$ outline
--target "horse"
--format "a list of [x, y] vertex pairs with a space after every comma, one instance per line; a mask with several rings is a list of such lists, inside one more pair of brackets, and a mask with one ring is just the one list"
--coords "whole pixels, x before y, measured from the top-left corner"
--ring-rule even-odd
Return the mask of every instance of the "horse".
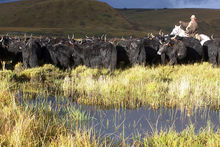
[[189, 37], [188, 33], [187, 35], [186, 33], [181, 27], [181, 25], [177, 26], [176, 24], [175, 26], [171, 33], [169, 34], [172, 35], [177, 35], [181, 37]]
[[[176, 24], [175, 26], [171, 33], [169, 34], [172, 35], [177, 35], [181, 37], [189, 37], [188, 33], [187, 35], [186, 33], [181, 27], [181, 25], [177, 26]], [[206, 41], [211, 40], [210, 37], [204, 34], [197, 34], [196, 33], [195, 38], [199, 40], [201, 45], [203, 45]]]

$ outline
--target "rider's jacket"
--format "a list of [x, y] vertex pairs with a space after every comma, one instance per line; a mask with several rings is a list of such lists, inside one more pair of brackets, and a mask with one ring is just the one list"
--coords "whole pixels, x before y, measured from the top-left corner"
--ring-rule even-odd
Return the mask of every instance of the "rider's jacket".
[[186, 33], [189, 34], [190, 37], [194, 37], [195, 35], [196, 33], [197, 35], [198, 24], [195, 20], [194, 21], [186, 22], [181, 21], [180, 25], [181, 23], [181, 26], [186, 27]]

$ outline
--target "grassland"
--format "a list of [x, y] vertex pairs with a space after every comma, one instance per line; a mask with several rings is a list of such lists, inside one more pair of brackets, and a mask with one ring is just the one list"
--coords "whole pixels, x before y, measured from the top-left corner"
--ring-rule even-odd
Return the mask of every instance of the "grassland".
[[[140, 101], [144, 104], [149, 104], [153, 107], [164, 104], [164, 106], [181, 106], [185, 107], [196, 106], [209, 106], [215, 108], [219, 108], [219, 69], [212, 68], [210, 64], [199, 64], [183, 66], [176, 66], [174, 69], [168, 66], [150, 67], [144, 67], [138, 66], [121, 71], [117, 70], [110, 75], [106, 69], [101, 70], [97, 69], [89, 69], [85, 67], [79, 67], [69, 72], [60, 70], [51, 65], [46, 65], [42, 67], [25, 70], [23, 70], [21, 64], [17, 65], [15, 71], [0, 71], [0, 77], [1, 81], [0, 86], [0, 145], [3, 146], [132, 146], [212, 146], [216, 147], [220, 145], [220, 131], [214, 132], [210, 125], [196, 133], [192, 125], [180, 133], [170, 130], [166, 132], [162, 131], [160, 133], [156, 131], [152, 134], [148, 134], [142, 139], [133, 138], [133, 144], [126, 144], [126, 137], [118, 142], [112, 142], [108, 138], [102, 139], [94, 134], [92, 129], [85, 129], [83, 128], [71, 130], [65, 125], [67, 121], [76, 121], [80, 122], [89, 118], [89, 116], [79, 112], [75, 109], [71, 109], [71, 113], [67, 113], [69, 120], [60, 118], [47, 107], [40, 107], [37, 111], [30, 106], [22, 106], [17, 103], [16, 93], [21, 90], [25, 93], [32, 93], [32, 95], [42, 93], [43, 90], [49, 93], [54, 92], [58, 94], [73, 95], [76, 101], [89, 104], [103, 104], [107, 106], [113, 105], [115, 107], [131, 104], [139, 107]], [[27, 94], [25, 98], [31, 98]], [[109, 96], [116, 96], [111, 98]]]

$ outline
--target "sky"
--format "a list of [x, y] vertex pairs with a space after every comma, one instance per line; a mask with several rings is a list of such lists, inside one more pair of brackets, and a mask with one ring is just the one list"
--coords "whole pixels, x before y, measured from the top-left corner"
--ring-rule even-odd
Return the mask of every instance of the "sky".
[[110, 5], [115, 8], [207, 8], [220, 9], [220, 0], [99, 0], [102, 1], [106, 2]]
[[0, 0], [0, 3], [4, 3], [8, 2], [19, 1], [17, 0]]
[[[100, 0], [98, 1], [103, 1], [108, 3], [110, 5], [115, 8], [207, 8], [220, 9], [220, 0]], [[15, 0], [0, 0], [0, 3], [13, 1], [17, 1]]]

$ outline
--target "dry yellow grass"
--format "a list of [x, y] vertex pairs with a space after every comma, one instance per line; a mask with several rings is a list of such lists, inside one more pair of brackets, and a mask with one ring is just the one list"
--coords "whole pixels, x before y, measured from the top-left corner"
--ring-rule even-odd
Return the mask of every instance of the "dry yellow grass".
[[[220, 131], [214, 132], [211, 126], [207, 126], [207, 128], [200, 130], [198, 134], [195, 133], [192, 125], [182, 132], [178, 133], [172, 130], [166, 132], [154, 133], [150, 137], [148, 133], [143, 140], [138, 140], [134, 138], [133, 144], [126, 144], [123, 140], [116, 143], [112, 142], [108, 138], [102, 139], [94, 134], [94, 130], [90, 129], [79, 128], [71, 131], [64, 125], [66, 120], [59, 121], [59, 118], [54, 115], [49, 109], [41, 108], [36, 112], [30, 107], [23, 106], [16, 104], [15, 89], [15, 78], [19, 88], [30, 83], [22, 80], [18, 77], [26, 75], [26, 80], [31, 79], [40, 75], [46, 76], [46, 81], [50, 82], [56, 80], [57, 84], [50, 86], [57, 86], [67, 92], [71, 92], [76, 89], [78, 94], [84, 91], [85, 95], [79, 95], [78, 101], [90, 103], [91, 99], [98, 105], [104, 104], [107, 106], [112, 105], [116, 107], [126, 105], [129, 103], [139, 104], [137, 103], [145, 103], [154, 106], [165, 104], [180, 106], [200, 106], [207, 105], [211, 107], [219, 108], [219, 68], [212, 68], [210, 64], [200, 64], [181, 66], [176, 66], [174, 69], [168, 66], [148, 67], [136, 66], [123, 71], [117, 70], [111, 75], [108, 74], [107, 69], [89, 69], [85, 67], [79, 67], [73, 70], [70, 75], [65, 72], [58, 69], [51, 65], [46, 65], [42, 67], [20, 71], [16, 73], [12, 71], [0, 71], [0, 77], [1, 81], [0, 86], [0, 146], [106, 146], [123, 146], [127, 145], [140, 146], [219, 146]], [[77, 115], [68, 113], [68, 115], [80, 116], [79, 112], [75, 111]], [[66, 75], [60, 77], [60, 73]], [[35, 85], [35, 88], [40, 88]]]

